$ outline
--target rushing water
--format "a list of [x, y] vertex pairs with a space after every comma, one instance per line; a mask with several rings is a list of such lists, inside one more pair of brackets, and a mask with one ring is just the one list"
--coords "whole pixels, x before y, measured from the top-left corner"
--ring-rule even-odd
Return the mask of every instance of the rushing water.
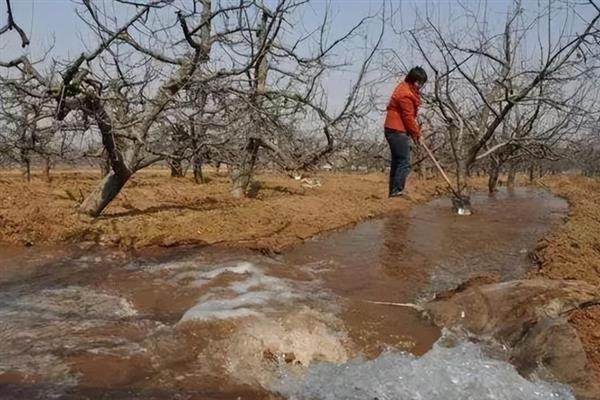
[[356, 359], [340, 365], [329, 363], [317, 363], [301, 376], [286, 374], [273, 384], [273, 389], [291, 400], [335, 400], [339, 399], [352, 400], [377, 399], [382, 400], [483, 400], [575, 400], [568, 388], [561, 385], [529, 381], [519, 375], [511, 365], [505, 362], [492, 359], [483, 355], [479, 346], [471, 343], [459, 343], [449, 347], [436, 343], [433, 348], [421, 357], [390, 351], [385, 352], [373, 360]]
[[361, 224], [351, 230], [322, 236], [299, 246], [272, 259], [245, 251], [220, 248], [149, 250], [139, 254], [71, 249], [30, 249], [24, 254], [1, 253], [0, 307], [0, 398], [13, 399], [31, 398], [190, 399], [264, 398], [271, 391], [290, 398], [503, 399], [570, 399], [565, 389], [521, 379], [508, 363], [483, 354], [475, 344], [433, 345], [441, 333], [411, 309], [376, 305], [372, 301], [411, 302], [450, 287], [477, 273], [494, 273], [505, 279], [520, 277], [533, 265], [528, 257], [537, 242], [566, 212], [566, 203], [538, 190], [523, 189], [491, 198], [483, 195], [474, 197], [475, 216], [461, 217], [450, 214], [447, 200], [441, 199], [415, 208], [410, 215], [395, 215]]

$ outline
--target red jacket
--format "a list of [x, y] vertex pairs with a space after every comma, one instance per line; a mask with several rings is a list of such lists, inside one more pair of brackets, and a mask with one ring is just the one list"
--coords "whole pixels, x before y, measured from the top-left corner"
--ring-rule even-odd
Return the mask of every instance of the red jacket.
[[415, 85], [402, 81], [395, 89], [391, 97], [387, 107], [387, 113], [384, 126], [385, 128], [401, 132], [406, 132], [414, 138], [420, 137], [421, 131], [417, 121], [417, 115], [420, 102], [420, 95], [419, 90]]

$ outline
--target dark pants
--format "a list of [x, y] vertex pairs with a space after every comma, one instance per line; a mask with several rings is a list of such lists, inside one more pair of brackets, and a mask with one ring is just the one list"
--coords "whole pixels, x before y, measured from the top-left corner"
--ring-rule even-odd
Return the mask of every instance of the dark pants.
[[410, 158], [410, 136], [405, 133], [400, 133], [387, 131], [384, 133], [390, 147], [391, 155], [390, 177], [389, 184], [389, 194], [392, 195], [404, 191], [406, 180], [411, 169]]

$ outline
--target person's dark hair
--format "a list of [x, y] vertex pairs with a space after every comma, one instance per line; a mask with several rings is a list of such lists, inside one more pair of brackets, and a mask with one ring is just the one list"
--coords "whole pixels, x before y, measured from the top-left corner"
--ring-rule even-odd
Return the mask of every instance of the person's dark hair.
[[427, 75], [426, 71], [421, 67], [417, 66], [417, 67], [412, 68], [408, 73], [405, 78], [405, 81], [409, 83], [420, 82], [421, 84], [425, 84], [428, 78]]

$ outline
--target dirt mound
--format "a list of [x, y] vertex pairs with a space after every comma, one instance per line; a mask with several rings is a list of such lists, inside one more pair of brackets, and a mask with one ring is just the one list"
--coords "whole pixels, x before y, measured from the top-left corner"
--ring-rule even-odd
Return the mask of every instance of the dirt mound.
[[590, 364], [576, 330], [566, 320], [571, 311], [600, 303], [600, 290], [586, 283], [544, 279], [532, 279], [480, 285], [475, 285], [439, 300], [425, 304], [424, 308], [438, 326], [462, 329], [479, 337], [490, 337], [507, 347], [511, 361], [524, 376], [538, 376], [545, 380], [566, 383], [572, 386], [578, 398], [591, 400], [600, 398], [600, 385], [591, 369]]
[[[534, 275], [557, 279], [582, 280], [600, 288], [600, 218], [600, 179], [575, 176], [551, 176], [543, 179], [540, 183], [554, 193], [567, 199], [571, 207], [568, 220], [539, 243], [536, 255], [540, 268]], [[600, 305], [582, 310], [578, 310], [571, 314], [569, 321], [577, 330], [589, 358], [596, 371], [598, 381], [600, 381]]]
[[550, 278], [583, 280], [594, 285], [600, 285], [600, 234], [600, 180], [582, 177], [550, 177], [541, 182], [556, 194], [567, 199], [571, 207], [568, 220], [551, 234], [541, 241], [536, 253], [540, 266], [538, 274]]

